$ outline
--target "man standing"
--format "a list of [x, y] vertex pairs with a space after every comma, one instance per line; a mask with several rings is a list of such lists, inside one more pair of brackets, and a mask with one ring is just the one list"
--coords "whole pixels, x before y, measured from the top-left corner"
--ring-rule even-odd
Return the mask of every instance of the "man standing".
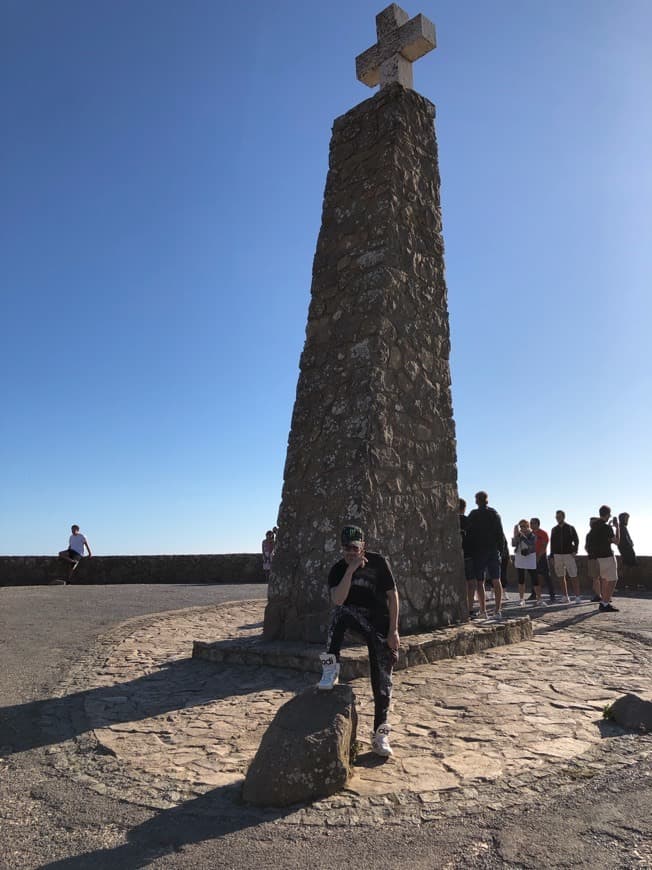
[[572, 582], [575, 603], [581, 603], [577, 566], [575, 558], [579, 544], [579, 539], [575, 528], [565, 522], [565, 514], [564, 510], [557, 510], [556, 515], [557, 526], [553, 528], [550, 539], [551, 551], [554, 561], [554, 570], [561, 583], [562, 593], [567, 603], [571, 603], [568, 591], [566, 576], [570, 578]]
[[587, 537], [587, 548], [594, 555], [598, 562], [601, 594], [601, 600], [599, 606], [599, 612], [619, 612], [611, 603], [611, 601], [617, 580], [617, 562], [612, 550], [612, 545], [619, 545], [620, 535], [618, 520], [614, 517], [610, 525], [609, 520], [612, 511], [609, 506], [604, 505], [599, 508], [599, 521], [590, 530]]
[[92, 555], [89, 545], [85, 536], [80, 533], [79, 525], [72, 525], [68, 549], [58, 553], [60, 559], [69, 564], [68, 575], [68, 581], [70, 581], [75, 570], [84, 555], [84, 547], [88, 552], [90, 558]]
[[469, 551], [473, 560], [474, 578], [466, 584], [470, 612], [473, 607], [474, 594], [477, 589], [481, 617], [487, 618], [484, 584], [485, 571], [493, 587], [495, 599], [495, 619], [502, 619], [502, 587], [500, 579], [500, 555], [505, 537], [500, 516], [494, 509], [488, 506], [488, 494], [480, 490], [475, 496], [477, 508], [469, 513], [467, 520], [467, 531]]
[[464, 562], [465, 581], [474, 583], [470, 594], [469, 607], [469, 618], [473, 619], [475, 615], [473, 611], [473, 603], [475, 592], [475, 572], [470, 547], [470, 538], [468, 534], [468, 518], [465, 514], [466, 508], [466, 501], [460, 497], [459, 502], [459, 512], [460, 530]]
[[541, 589], [545, 578], [549, 593], [549, 599], [550, 603], [554, 603], [555, 599], [555, 593], [550, 574], [547, 555], [547, 549], [549, 538], [547, 532], [540, 528], [540, 519], [532, 517], [530, 521], [530, 526], [536, 538], [536, 555], [537, 565], [536, 569], [539, 581], [539, 586]]
[[371, 683], [374, 699], [374, 718], [372, 748], [375, 753], [382, 756], [392, 756], [392, 750], [389, 741], [390, 727], [387, 722], [392, 690], [392, 671], [397, 660], [400, 643], [398, 628], [399, 600], [396, 584], [386, 559], [378, 553], [366, 551], [363, 530], [356, 526], [345, 526], [341, 533], [342, 559], [332, 567], [328, 579], [331, 601], [334, 607], [328, 632], [326, 653], [321, 655], [322, 677], [317, 688], [330, 691], [338, 680], [340, 667], [339, 660], [345, 632], [348, 630], [363, 638], [368, 646]]

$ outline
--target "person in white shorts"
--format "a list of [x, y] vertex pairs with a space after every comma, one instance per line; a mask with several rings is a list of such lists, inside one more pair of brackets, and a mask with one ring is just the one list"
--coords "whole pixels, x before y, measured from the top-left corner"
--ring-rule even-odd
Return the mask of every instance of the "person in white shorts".
[[577, 565], [575, 558], [579, 545], [579, 539], [575, 527], [565, 522], [565, 514], [564, 510], [557, 510], [556, 515], [557, 525], [552, 529], [550, 539], [550, 547], [553, 558], [554, 570], [560, 581], [563, 597], [567, 603], [571, 603], [571, 598], [569, 597], [566, 577], [571, 578], [575, 603], [581, 603]]
[[590, 550], [598, 560], [601, 597], [599, 612], [618, 612], [618, 608], [614, 607], [611, 602], [617, 581], [617, 562], [612, 550], [613, 544], [618, 545], [620, 540], [620, 533], [618, 521], [615, 516], [610, 524], [611, 508], [604, 504], [599, 510], [600, 521], [591, 528], [587, 537], [587, 543]]

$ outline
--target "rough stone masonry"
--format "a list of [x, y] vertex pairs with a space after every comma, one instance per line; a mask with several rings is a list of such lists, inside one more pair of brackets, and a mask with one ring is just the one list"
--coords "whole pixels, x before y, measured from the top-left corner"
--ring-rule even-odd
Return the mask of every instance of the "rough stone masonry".
[[[347, 522], [363, 526], [368, 548], [386, 554], [395, 573], [401, 598], [400, 626], [403, 633], [425, 630], [466, 619], [466, 600], [457, 510], [456, 448], [450, 386], [450, 347], [433, 103], [397, 82], [383, 81], [381, 91], [334, 122], [321, 225], [314, 262], [309, 315], [289, 439], [279, 520], [279, 537], [263, 626], [266, 639], [323, 641], [330, 609], [326, 581], [329, 568], [339, 557], [339, 528]], [[394, 5], [379, 15], [378, 34], [388, 36], [387, 15], [394, 15], [397, 29], [408, 16]], [[401, 51], [400, 39], [393, 36], [397, 51]]]

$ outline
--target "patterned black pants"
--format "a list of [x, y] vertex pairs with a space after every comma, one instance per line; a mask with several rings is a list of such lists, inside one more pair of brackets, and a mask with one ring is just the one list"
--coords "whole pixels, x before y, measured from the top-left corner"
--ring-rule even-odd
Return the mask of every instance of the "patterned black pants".
[[346, 630], [361, 637], [367, 644], [369, 655], [371, 684], [374, 700], [374, 731], [382, 724], [387, 722], [392, 693], [392, 671], [398, 657], [396, 653], [387, 646], [386, 638], [379, 634], [370, 622], [368, 610], [344, 605], [334, 607], [328, 632], [327, 652], [336, 656], [338, 662]]

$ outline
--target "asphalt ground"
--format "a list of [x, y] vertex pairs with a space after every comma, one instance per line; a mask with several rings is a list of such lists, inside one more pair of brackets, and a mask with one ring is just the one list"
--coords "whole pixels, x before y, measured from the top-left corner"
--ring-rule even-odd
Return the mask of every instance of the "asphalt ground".
[[[0, 588], [0, 649], [2, 656], [0, 702], [0, 868], [82, 868], [193, 867], [258, 868], [262, 866], [328, 868], [360, 867], [465, 868], [531, 867], [652, 868], [652, 772], [648, 759], [595, 776], [574, 790], [556, 790], [553, 783], [533, 801], [524, 791], [522, 808], [492, 809], [442, 818], [420, 825], [387, 823], [343, 828], [325, 824], [307, 827], [284, 825], [284, 813], [255, 812], [245, 807], [228, 817], [219, 815], [220, 802], [210, 793], [167, 810], [156, 811], [92, 791], [51, 768], [46, 741], [24, 737], [41, 726], [29, 713], [31, 702], [45, 701], [54, 694], [60, 681], [98, 639], [123, 621], [143, 615], [264, 596], [264, 586], [194, 586], [32, 587]], [[652, 600], [642, 599], [624, 615], [589, 620], [597, 632], [644, 646], [652, 646]], [[578, 617], [569, 613], [568, 625], [542, 626], [542, 630], [573, 632]], [[12, 753], [17, 734], [28, 749]]]

